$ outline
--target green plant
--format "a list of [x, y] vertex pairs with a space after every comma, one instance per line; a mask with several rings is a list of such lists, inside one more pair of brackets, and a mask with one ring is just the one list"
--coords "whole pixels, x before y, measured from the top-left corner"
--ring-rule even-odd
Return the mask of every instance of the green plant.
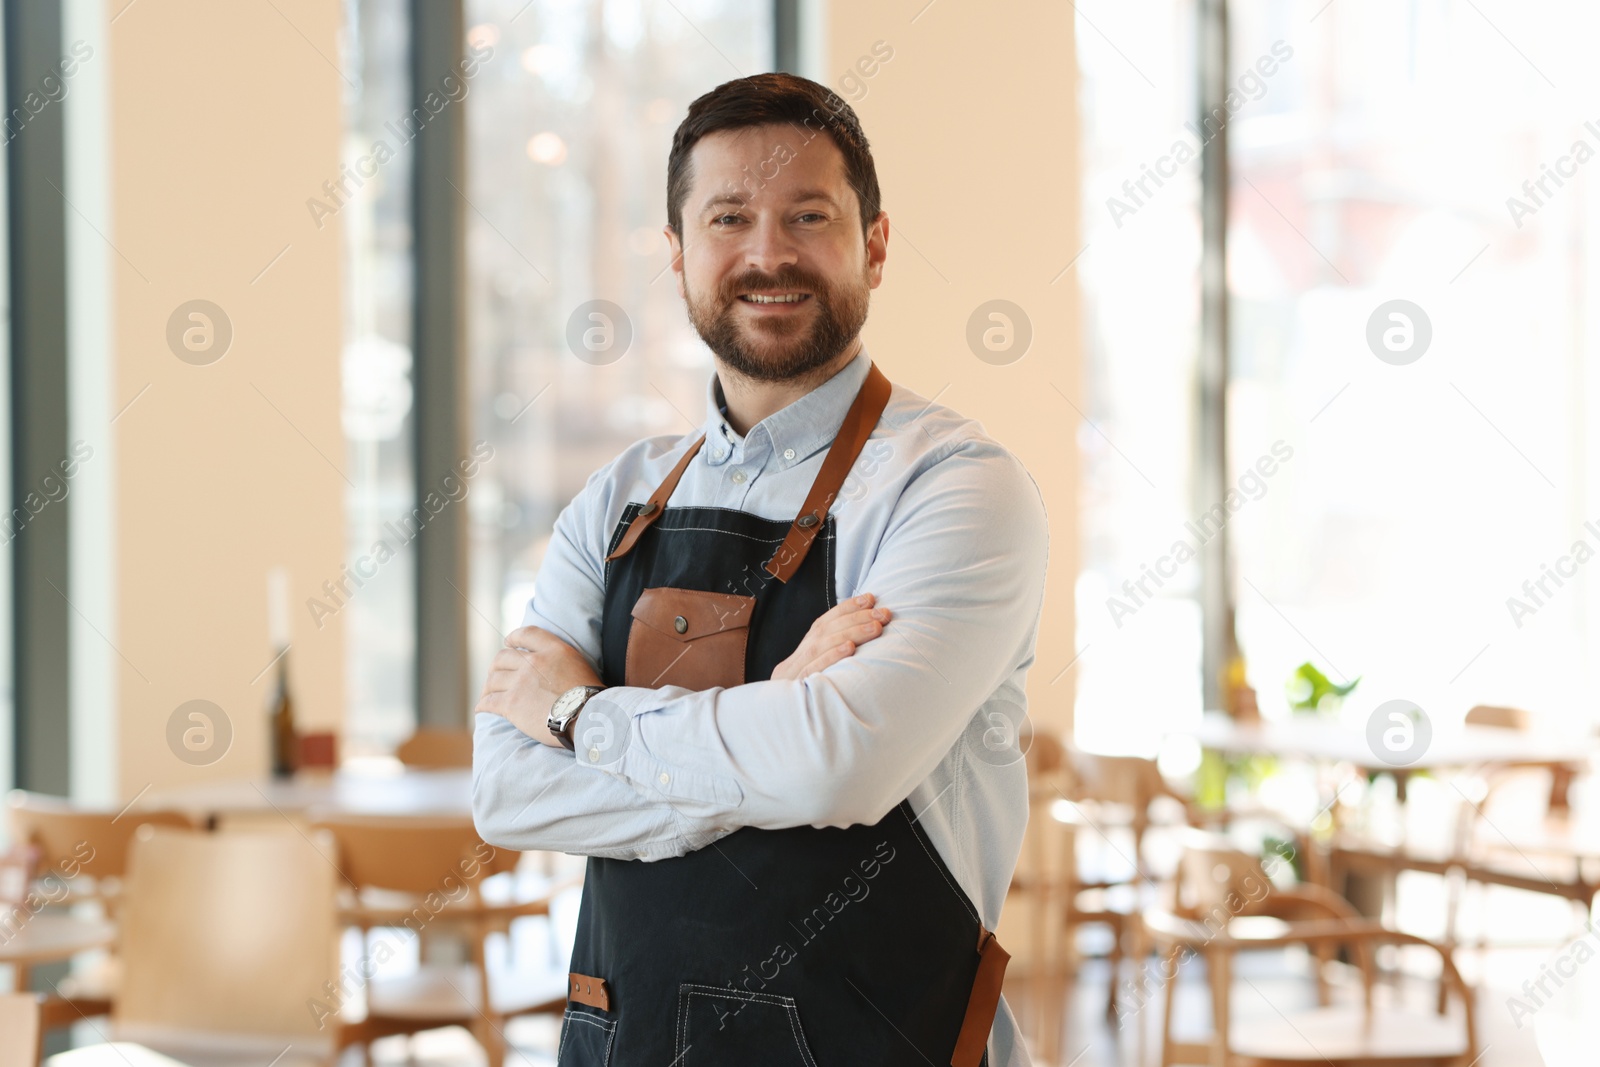
[[1342, 701], [1359, 683], [1359, 677], [1345, 685], [1339, 685], [1333, 682], [1321, 671], [1309, 661], [1296, 668], [1286, 683], [1286, 693], [1291, 709], [1297, 713], [1335, 714]]

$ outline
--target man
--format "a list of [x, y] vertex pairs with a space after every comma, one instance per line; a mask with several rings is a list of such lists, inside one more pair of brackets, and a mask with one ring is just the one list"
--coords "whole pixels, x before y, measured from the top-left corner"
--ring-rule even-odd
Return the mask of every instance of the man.
[[595, 475], [559, 517], [524, 622], [497, 655], [477, 709], [473, 804], [480, 833], [493, 845], [589, 855], [558, 1064], [687, 1065], [1028, 1064], [1014, 1019], [998, 995], [1006, 956], [993, 937], [1027, 819], [1026, 775], [1017, 741], [1043, 589], [1047, 536], [1041, 499], [1026, 470], [975, 423], [883, 379], [859, 336], [886, 260], [889, 229], [868, 144], [852, 108], [819, 84], [771, 73], [726, 83], [694, 102], [675, 136], [668, 167], [668, 235], [679, 292], [716, 362], [701, 430], [640, 441]]

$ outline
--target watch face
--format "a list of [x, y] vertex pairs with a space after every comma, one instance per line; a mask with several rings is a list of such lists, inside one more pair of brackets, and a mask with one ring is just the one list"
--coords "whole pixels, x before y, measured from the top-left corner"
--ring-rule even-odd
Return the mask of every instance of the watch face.
[[571, 689], [562, 694], [553, 705], [550, 717], [554, 720], [559, 721], [564, 720], [586, 695], [586, 691], [582, 689]]

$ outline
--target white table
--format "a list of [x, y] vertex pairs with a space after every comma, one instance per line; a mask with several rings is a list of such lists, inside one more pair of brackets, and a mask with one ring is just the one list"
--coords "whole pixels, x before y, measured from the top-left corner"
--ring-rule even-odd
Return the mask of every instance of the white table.
[[471, 773], [465, 769], [433, 770], [396, 770], [342, 769], [336, 772], [305, 772], [289, 779], [236, 779], [148, 790], [138, 801], [138, 807], [148, 810], [179, 810], [206, 824], [231, 815], [303, 815], [313, 810], [340, 815], [371, 815], [471, 817]]

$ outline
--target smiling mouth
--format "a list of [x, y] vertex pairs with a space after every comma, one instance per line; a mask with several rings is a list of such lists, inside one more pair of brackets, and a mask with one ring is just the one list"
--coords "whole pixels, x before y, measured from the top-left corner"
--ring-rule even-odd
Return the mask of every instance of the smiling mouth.
[[742, 294], [737, 298], [743, 302], [760, 305], [783, 304], [798, 304], [810, 299], [812, 294], [797, 292], [771, 294], [753, 293]]

